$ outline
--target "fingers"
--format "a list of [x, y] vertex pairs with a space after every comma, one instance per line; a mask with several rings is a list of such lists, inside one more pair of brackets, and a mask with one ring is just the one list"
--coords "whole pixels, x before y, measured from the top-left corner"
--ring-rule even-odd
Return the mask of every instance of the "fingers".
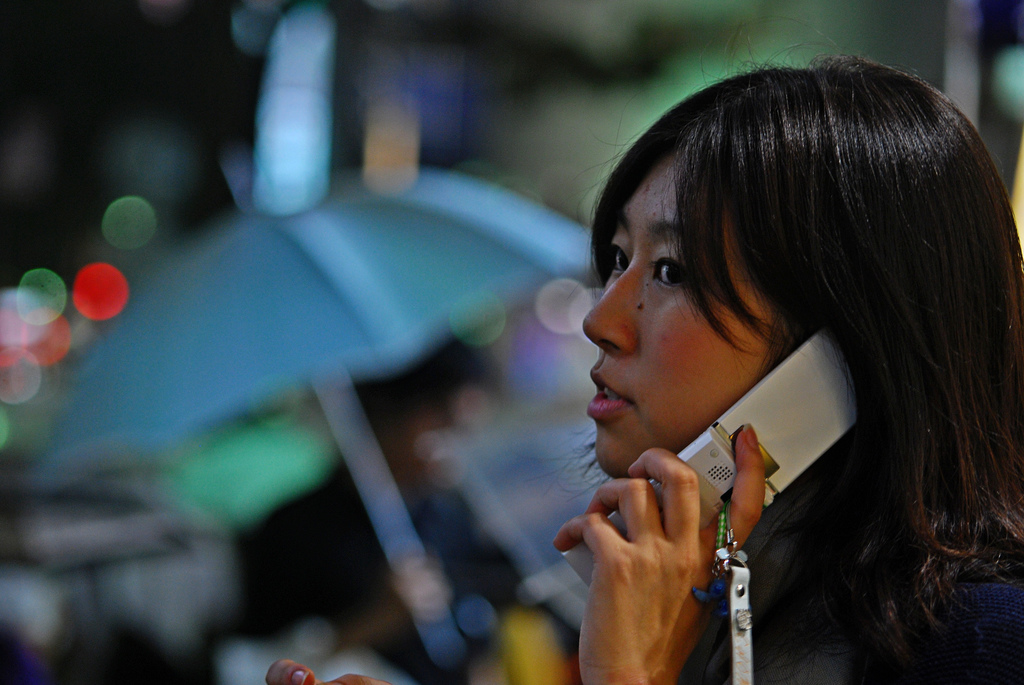
[[594, 538], [593, 530], [605, 527], [614, 528], [613, 524], [608, 520], [607, 515], [611, 510], [599, 511], [597, 510], [604, 507], [596, 495], [584, 513], [572, 518], [562, 525], [553, 540], [553, 545], [560, 551], [565, 552], [581, 543], [586, 543], [588, 538]]
[[635, 478], [652, 479], [661, 484], [662, 492], [662, 512], [665, 534], [671, 538], [692, 537], [699, 529], [700, 507], [699, 484], [697, 473], [675, 454], [666, 450], [651, 449], [644, 452], [640, 457], [629, 469], [629, 474]]
[[599, 487], [584, 513], [566, 522], [557, 533], [553, 545], [563, 552], [582, 542], [594, 549], [595, 545], [602, 544], [601, 540], [621, 540], [626, 534], [607, 517], [614, 512], [618, 511], [626, 530], [630, 531], [630, 538], [634, 540], [653, 530], [660, 530], [660, 511], [652, 485], [644, 479], [617, 479]]
[[[266, 677], [266, 685], [330, 685], [317, 680], [311, 670], [307, 667], [288, 659], [283, 659], [273, 663], [269, 668]], [[352, 674], [348, 674], [328, 682], [343, 685], [389, 685], [384, 681], [378, 680], [364, 676]]]
[[[661, 483], [663, 490], [663, 516], [666, 534], [672, 537], [685, 535], [699, 518], [699, 475], [677, 456], [662, 450], [648, 450], [629, 468], [629, 475], [638, 478], [651, 478]], [[729, 516], [736, 540], [742, 544], [760, 518], [764, 500], [765, 468], [756, 433], [750, 425], [741, 427], [734, 444], [734, 455], [737, 474], [733, 486]]]
[[[700, 525], [700, 487], [698, 474], [675, 454], [663, 449], [653, 448], [644, 452], [628, 471], [631, 478], [612, 481], [598, 489], [586, 512], [564, 524], [554, 539], [555, 547], [564, 552], [590, 537], [595, 541], [604, 536], [621, 534], [606, 518], [613, 511], [619, 510], [626, 524], [630, 539], [634, 541], [649, 533], [659, 532], [671, 539], [693, 539]], [[733, 445], [737, 473], [733, 487], [729, 516], [736, 540], [742, 545], [760, 518], [764, 499], [765, 468], [755, 430], [749, 424], [740, 430]], [[657, 481], [662, 489], [660, 509], [649, 480]]]
[[557, 532], [552, 542], [556, 549], [561, 552], [565, 552], [574, 547], [583, 541], [582, 533], [582, 529], [577, 522], [578, 517], [574, 517], [561, 526]]
[[311, 670], [304, 666], [288, 659], [283, 659], [273, 663], [269, 668], [265, 680], [268, 685], [313, 685], [317, 682]]
[[653, 485], [646, 479], [629, 478], [616, 480], [605, 484], [597, 490], [587, 513], [597, 513], [606, 515], [613, 511], [618, 511], [626, 525], [630, 540], [636, 540], [648, 531], [656, 528], [660, 531], [661, 512]]

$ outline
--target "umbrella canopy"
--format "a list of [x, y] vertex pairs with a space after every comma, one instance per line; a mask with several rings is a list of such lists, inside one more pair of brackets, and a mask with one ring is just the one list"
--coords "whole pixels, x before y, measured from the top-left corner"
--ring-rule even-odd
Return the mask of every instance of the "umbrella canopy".
[[114, 328], [94, 346], [82, 364], [42, 468], [65, 477], [116, 457], [160, 450], [242, 412], [282, 388], [312, 383], [342, 371], [356, 381], [392, 375], [411, 366], [451, 336], [450, 317], [487, 297], [506, 298], [529, 291], [549, 278], [584, 273], [588, 254], [586, 231], [570, 220], [497, 187], [452, 172], [424, 169], [413, 187], [396, 194], [377, 194], [355, 185], [313, 211], [284, 219], [243, 215], [229, 217], [140, 286]]

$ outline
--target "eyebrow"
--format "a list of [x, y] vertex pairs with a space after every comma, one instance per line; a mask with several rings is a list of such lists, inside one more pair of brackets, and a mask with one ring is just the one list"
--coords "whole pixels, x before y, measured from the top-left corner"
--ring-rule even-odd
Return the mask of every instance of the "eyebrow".
[[[673, 239], [679, 234], [680, 228], [678, 222], [661, 219], [656, 221], [649, 225], [649, 230], [653, 237], [659, 239]], [[617, 223], [624, 228], [627, 232], [631, 232], [631, 227], [624, 213], [624, 208], [620, 208], [616, 213]]]

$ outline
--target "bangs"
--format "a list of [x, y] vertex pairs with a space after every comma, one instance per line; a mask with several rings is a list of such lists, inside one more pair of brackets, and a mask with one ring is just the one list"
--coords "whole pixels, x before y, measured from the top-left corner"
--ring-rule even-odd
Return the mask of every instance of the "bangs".
[[720, 336], [732, 344], [736, 343], [722, 317], [730, 315], [768, 341], [771, 347], [789, 348], [790, 338], [780, 321], [765, 321], [754, 314], [740, 296], [734, 278], [748, 279], [756, 293], [765, 292], [746, 268], [745, 227], [735, 225], [742, 215], [735, 205], [735, 194], [731, 191], [735, 160], [730, 128], [721, 107], [709, 107], [707, 91], [689, 97], [667, 113], [642, 136], [620, 161], [610, 176], [597, 204], [592, 234], [592, 253], [596, 274], [603, 285], [612, 271], [614, 251], [611, 241], [621, 220], [623, 208], [651, 169], [667, 156], [673, 158], [677, 207], [674, 233], [676, 256], [684, 270], [684, 287], [692, 304]]

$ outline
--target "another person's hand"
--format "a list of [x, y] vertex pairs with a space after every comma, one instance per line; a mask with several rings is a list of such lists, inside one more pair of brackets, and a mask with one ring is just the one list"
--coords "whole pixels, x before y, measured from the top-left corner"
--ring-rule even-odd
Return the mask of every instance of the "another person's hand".
[[[317, 680], [311, 670], [307, 667], [287, 659], [282, 659], [271, 665], [266, 676], [266, 685], [325, 685], [322, 681]], [[389, 685], [385, 682], [360, 675], [348, 674], [327, 682], [342, 685]]]
[[[584, 683], [674, 683], [708, 623], [712, 607], [695, 599], [691, 588], [707, 589], [711, 581], [717, 522], [699, 530], [698, 475], [672, 452], [658, 448], [646, 450], [628, 471], [631, 478], [614, 480], [600, 487], [585, 513], [563, 524], [553, 543], [562, 552], [582, 542], [594, 553], [594, 569], [580, 637], [580, 668]], [[764, 465], [753, 429], [745, 428], [736, 440], [736, 476], [729, 515], [736, 539], [741, 546], [759, 519], [764, 499]], [[617, 509], [628, 528], [625, 538], [606, 516]], [[661, 510], [648, 478], [662, 484]]]

